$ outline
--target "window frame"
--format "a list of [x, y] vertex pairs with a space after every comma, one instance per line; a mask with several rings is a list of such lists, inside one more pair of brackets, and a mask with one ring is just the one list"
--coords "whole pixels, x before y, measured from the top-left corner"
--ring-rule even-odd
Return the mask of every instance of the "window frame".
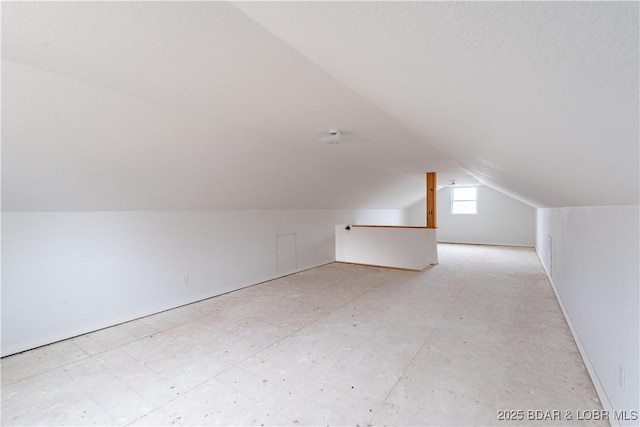
[[[450, 209], [451, 215], [478, 215], [478, 191], [476, 186], [470, 186], [468, 187], [451, 187], [451, 204]], [[456, 202], [474, 202], [474, 212], [456, 212], [455, 209]], [[455, 196], [456, 190], [461, 190], [464, 189], [474, 189], [474, 199], [456, 199]]]

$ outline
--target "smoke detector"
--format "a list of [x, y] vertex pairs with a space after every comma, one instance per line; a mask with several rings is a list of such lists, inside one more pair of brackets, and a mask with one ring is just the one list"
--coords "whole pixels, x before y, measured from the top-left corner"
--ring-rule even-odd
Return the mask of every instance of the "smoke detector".
[[329, 130], [328, 136], [324, 136], [317, 139], [321, 142], [324, 142], [333, 145], [346, 142], [346, 139], [344, 138], [344, 134], [338, 130]]

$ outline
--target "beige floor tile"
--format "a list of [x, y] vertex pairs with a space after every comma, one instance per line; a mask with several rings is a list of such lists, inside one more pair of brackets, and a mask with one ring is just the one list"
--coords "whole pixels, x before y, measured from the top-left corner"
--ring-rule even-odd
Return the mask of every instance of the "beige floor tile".
[[173, 309], [139, 319], [140, 322], [159, 331], [163, 331], [193, 321], [192, 316], [191, 316], [181, 308]]
[[209, 315], [199, 319], [198, 321], [225, 331], [231, 334], [247, 339], [260, 345], [269, 345], [285, 337], [296, 329], [290, 328], [283, 328], [267, 322], [264, 320], [264, 316], [253, 315], [241, 316], [236, 316], [229, 313], [222, 313]]
[[141, 417], [132, 422], [127, 426], [167, 426], [178, 425], [175, 419], [160, 408], [153, 411], [148, 414]]
[[85, 358], [90, 356], [85, 351], [78, 346], [71, 340], [66, 340], [22, 353], [7, 357], [1, 359], [1, 376], [3, 386], [35, 375], [40, 374]]
[[149, 368], [146, 364], [135, 359], [119, 349], [116, 349], [111, 351], [95, 356], [96, 361], [98, 361], [102, 367], [112, 375], [120, 380], [154, 406], [159, 407], [177, 397], [186, 390], [179, 387], [174, 384], [168, 379]]
[[91, 400], [97, 403], [107, 412], [117, 425], [125, 425], [154, 410], [156, 406], [144, 398], [123, 381], [112, 374], [106, 369], [94, 358], [89, 358], [63, 368], [69, 376], [83, 391]]
[[138, 339], [153, 335], [159, 331], [151, 326], [146, 324], [139, 319], [121, 324], [116, 327], [120, 329], [126, 333]]
[[102, 404], [92, 399], [81, 385], [74, 381], [73, 377], [62, 367], [12, 384], [2, 386], [2, 425], [9, 426], [54, 426], [69, 425], [74, 426], [97, 425], [110, 425], [117, 424], [115, 420], [105, 409]]
[[276, 411], [263, 403], [255, 400], [225, 384], [216, 380], [210, 380], [196, 387], [163, 407], [163, 411], [169, 415], [179, 425], [253, 425], [270, 424], [270, 420], [275, 417]]
[[84, 350], [87, 354], [92, 355], [111, 350], [126, 344], [136, 341], [138, 338], [134, 335], [126, 331], [126, 327], [119, 325], [118, 326], [107, 328], [94, 332], [71, 339], [76, 345]]

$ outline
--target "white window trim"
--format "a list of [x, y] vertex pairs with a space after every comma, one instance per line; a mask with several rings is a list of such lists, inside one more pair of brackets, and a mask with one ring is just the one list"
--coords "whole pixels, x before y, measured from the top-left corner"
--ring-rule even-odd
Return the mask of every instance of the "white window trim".
[[[478, 200], [478, 192], [477, 187], [451, 187], [451, 202], [450, 211], [452, 215], [478, 215], [478, 208], [477, 204]], [[473, 188], [475, 191], [475, 199], [461, 199], [457, 200], [453, 197], [456, 189], [461, 189], [464, 188]], [[454, 212], [454, 206], [455, 202], [475, 202], [475, 212]]]

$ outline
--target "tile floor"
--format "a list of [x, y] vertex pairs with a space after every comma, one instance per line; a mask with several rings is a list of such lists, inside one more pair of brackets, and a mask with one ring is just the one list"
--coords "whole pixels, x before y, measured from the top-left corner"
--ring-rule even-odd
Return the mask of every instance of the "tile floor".
[[[2, 425], [411, 425], [546, 425], [589, 424], [563, 418], [565, 411], [602, 409], [542, 267], [533, 249], [440, 244], [440, 264], [421, 273], [338, 264], [332, 264], [2, 359]], [[555, 421], [529, 420], [526, 410], [561, 410], [563, 417]], [[524, 410], [524, 421], [498, 421], [498, 410]]]

